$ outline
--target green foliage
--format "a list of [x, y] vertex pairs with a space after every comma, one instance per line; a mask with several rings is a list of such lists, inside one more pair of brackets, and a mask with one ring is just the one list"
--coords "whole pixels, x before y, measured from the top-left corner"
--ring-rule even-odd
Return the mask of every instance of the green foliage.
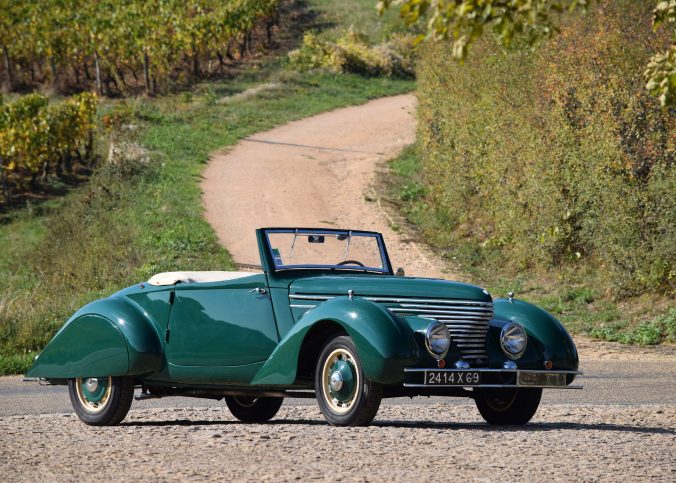
[[26, 371], [26, 369], [30, 367], [34, 358], [34, 354], [24, 354], [10, 355], [0, 354], [0, 374], [21, 374]]
[[350, 31], [342, 36], [335, 42], [322, 39], [314, 33], [306, 33], [300, 48], [289, 53], [290, 64], [299, 70], [324, 69], [337, 73], [353, 73], [368, 76], [379, 76], [412, 77], [414, 73], [414, 62], [415, 50], [413, 44], [413, 37], [409, 35], [394, 35], [387, 41], [374, 46], [369, 45], [368, 37]]
[[[426, 195], [409, 197], [410, 187], [423, 184], [423, 166], [420, 151], [415, 145], [403, 150], [401, 155], [390, 163], [392, 175], [388, 179], [390, 201], [398, 205], [409, 221], [413, 223], [449, 262], [468, 275], [468, 279], [481, 284], [495, 296], [505, 296], [510, 291], [516, 292], [517, 296], [542, 307], [552, 313], [564, 323], [567, 329], [575, 333], [584, 332], [603, 339], [631, 343], [641, 343], [634, 333], [636, 326], [649, 324], [650, 320], [662, 318], [673, 305], [673, 298], [652, 292], [638, 297], [616, 299], [599, 281], [598, 265], [584, 258], [556, 267], [545, 266], [539, 269], [532, 267], [527, 270], [515, 270], [502, 251], [468, 237], [459, 238], [456, 232], [449, 232], [448, 227], [440, 223]], [[674, 342], [673, 325], [661, 334], [660, 342]], [[465, 230], [472, 231], [472, 226], [464, 226]]]
[[9, 104], [0, 104], [0, 192], [3, 196], [0, 201], [8, 201], [11, 189], [26, 190], [34, 183], [39, 173], [43, 178], [51, 174], [60, 175], [72, 171], [72, 165], [76, 162], [86, 162], [91, 155], [91, 145], [97, 106], [96, 97], [89, 93], [82, 93], [61, 103], [49, 104], [47, 98], [38, 94], [26, 95]]
[[654, 292], [672, 295], [676, 284], [676, 187], [674, 111], [664, 110], [644, 93], [639, 72], [658, 42], [636, 19], [649, 22], [650, 5], [626, 0], [604, 3], [604, 9], [562, 19], [560, 34], [533, 52], [521, 49], [505, 50], [487, 37], [475, 45], [477, 53], [460, 66], [442, 44], [426, 49], [419, 66], [419, 150], [425, 198], [415, 205], [417, 219], [427, 220], [427, 236], [443, 247], [473, 246], [473, 264], [501, 258], [505, 267], [514, 272], [566, 266], [595, 266], [600, 287], [616, 296]]
[[[599, 3], [602, 11], [608, 1], [600, 0], [388, 0], [379, 0], [376, 8], [383, 14], [392, 4], [399, 5], [400, 15], [406, 25], [426, 25], [426, 33], [419, 39], [452, 40], [452, 55], [457, 60], [464, 60], [467, 55], [468, 46], [482, 36], [486, 28], [490, 27], [503, 47], [509, 47], [517, 37], [523, 39], [529, 47], [545, 39], [551, 38], [559, 29], [552, 17], [565, 11], [586, 10], [590, 3]], [[676, 19], [676, 0], [660, 0], [655, 7], [653, 17], [653, 26], [656, 30], [662, 25], [671, 24], [671, 46], [664, 52], [655, 54], [645, 68], [646, 89], [660, 100], [662, 106], [672, 105], [676, 99]], [[646, 3], [641, 1], [637, 7], [644, 8]]]
[[[254, 41], [269, 43], [272, 29], [276, 22], [278, 0], [230, 0], [225, 2], [216, 0], [44, 0], [37, 2], [22, 0], [0, 0], [0, 50], [10, 67], [1, 66], [10, 89], [19, 85], [41, 83], [68, 89], [95, 86], [102, 93], [110, 91], [123, 94], [138, 85], [144, 85], [148, 92], [154, 92], [169, 79], [199, 78], [223, 67], [224, 59], [242, 56], [252, 48]], [[266, 32], [255, 35], [258, 29]]]
[[590, 335], [597, 338], [631, 344], [644, 345], [654, 345], [663, 342], [676, 342], [676, 309], [672, 308], [669, 312], [627, 330], [622, 325], [604, 325], [591, 331]]
[[551, 17], [564, 11], [587, 7], [587, 0], [486, 0], [482, 1], [470, 0], [379, 0], [377, 7], [382, 14], [393, 4], [399, 5], [400, 16], [408, 26], [425, 22], [427, 29], [426, 34], [421, 36], [436, 40], [446, 40], [451, 39], [453, 43], [452, 50], [455, 59], [465, 59], [468, 46], [482, 35], [485, 28], [492, 29], [503, 46], [510, 46], [515, 36], [520, 34], [525, 35], [530, 45], [541, 39], [550, 37], [557, 29]]
[[653, 28], [656, 30], [662, 26], [671, 27], [671, 40], [672, 44], [666, 52], [658, 53], [652, 57], [644, 73], [644, 76], [647, 82], [646, 87], [651, 94], [659, 98], [660, 102], [663, 107], [676, 104], [676, 0], [669, 0], [667, 1], [659, 1], [653, 13]]

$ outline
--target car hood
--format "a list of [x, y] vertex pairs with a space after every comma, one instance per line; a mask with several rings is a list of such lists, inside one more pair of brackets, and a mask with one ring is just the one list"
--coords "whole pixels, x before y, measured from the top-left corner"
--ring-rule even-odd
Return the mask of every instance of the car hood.
[[437, 279], [375, 275], [357, 275], [353, 276], [339, 275], [325, 275], [321, 276], [300, 279], [291, 283], [289, 289], [291, 295], [297, 294], [330, 295], [348, 295], [348, 290], [352, 290], [354, 296], [380, 296], [416, 298], [434, 298], [472, 300], [490, 302], [492, 298], [488, 292], [480, 287], [463, 283]]

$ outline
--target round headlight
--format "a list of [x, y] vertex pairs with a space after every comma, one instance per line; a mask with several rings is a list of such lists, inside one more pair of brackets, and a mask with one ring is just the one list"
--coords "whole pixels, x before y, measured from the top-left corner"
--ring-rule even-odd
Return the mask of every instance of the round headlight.
[[442, 359], [447, 353], [450, 347], [450, 334], [447, 327], [443, 324], [439, 322], [433, 322], [427, 328], [425, 336], [426, 347], [430, 354], [437, 359]]
[[507, 323], [502, 329], [500, 337], [501, 347], [507, 356], [513, 359], [517, 359], [524, 353], [527, 343], [527, 335], [525, 329], [520, 325], [516, 323]]

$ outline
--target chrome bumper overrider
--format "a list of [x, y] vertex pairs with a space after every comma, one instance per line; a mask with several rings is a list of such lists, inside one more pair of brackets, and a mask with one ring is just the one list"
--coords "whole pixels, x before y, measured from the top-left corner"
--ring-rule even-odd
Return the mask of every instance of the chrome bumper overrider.
[[[402, 386], [415, 388], [462, 387], [493, 388], [521, 388], [525, 387], [536, 388], [583, 389], [583, 385], [566, 385], [568, 376], [576, 376], [584, 374], [578, 371], [535, 370], [519, 369], [489, 369], [485, 368], [467, 369], [445, 369], [423, 368], [405, 368], [406, 380]], [[428, 372], [441, 373], [458, 373], [469, 374], [480, 373], [482, 382], [478, 384], [467, 383], [457, 384], [426, 384]]]

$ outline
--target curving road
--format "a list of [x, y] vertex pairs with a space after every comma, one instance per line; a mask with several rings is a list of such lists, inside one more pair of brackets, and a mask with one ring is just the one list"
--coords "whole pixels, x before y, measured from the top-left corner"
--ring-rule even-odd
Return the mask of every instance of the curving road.
[[393, 158], [407, 145], [413, 142], [415, 135], [415, 96], [401, 95], [374, 100], [363, 105], [340, 109], [297, 121], [247, 138], [226, 152], [214, 154], [204, 172], [202, 187], [206, 218], [237, 263], [245, 265], [258, 264], [259, 260], [254, 230], [260, 227], [336, 227], [377, 231], [384, 234], [393, 265], [405, 268], [408, 274], [431, 277], [444, 277], [444, 264], [424, 247], [392, 227], [397, 223], [383, 210], [374, 185], [375, 173], [380, 163]]

